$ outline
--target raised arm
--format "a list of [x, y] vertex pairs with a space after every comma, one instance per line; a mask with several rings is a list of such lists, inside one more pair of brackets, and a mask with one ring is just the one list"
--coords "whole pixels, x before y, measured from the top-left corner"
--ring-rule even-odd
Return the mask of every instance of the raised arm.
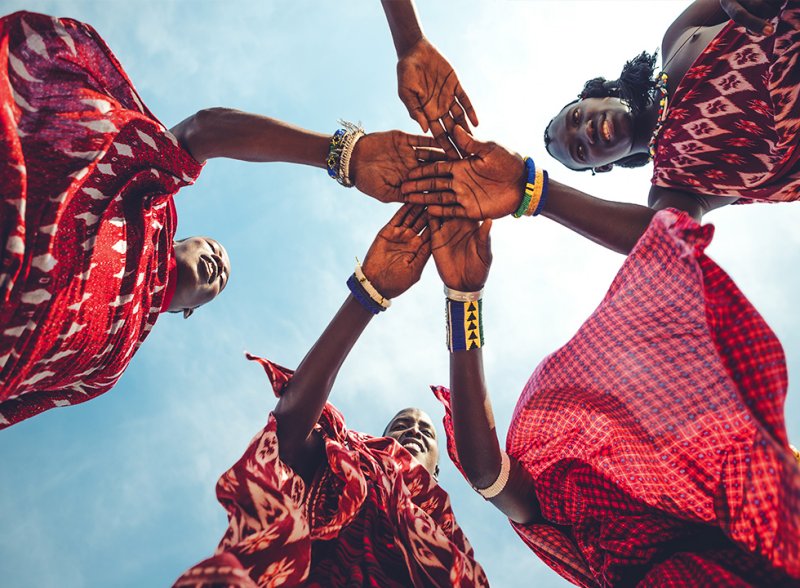
[[[332, 136], [306, 130], [271, 117], [225, 108], [208, 108], [200, 111], [170, 129], [181, 144], [196, 160], [203, 162], [212, 158], [229, 158], [252, 162], [286, 162], [324, 168], [328, 167]], [[367, 133], [352, 144], [348, 178], [362, 192], [383, 202], [401, 202], [400, 184], [410, 170], [423, 162], [431, 162], [445, 158], [444, 152], [436, 147], [436, 141], [430, 137], [411, 135], [398, 131]]]
[[[484, 376], [481, 345], [474, 345], [469, 349], [457, 342], [450, 345], [451, 405], [456, 447], [463, 470], [472, 486], [478, 490], [495, 486], [501, 475], [504, 454], [501, 450]], [[431, 244], [438, 272], [447, 287], [462, 294], [467, 292], [476, 293], [482, 289], [488, 276], [491, 260], [490, 235], [491, 219], [480, 225], [477, 221], [461, 220], [450, 220], [444, 223], [432, 217], [430, 224], [432, 233]], [[489, 500], [513, 521], [528, 524], [540, 515], [532, 478], [515, 459], [511, 458], [508, 480], [503, 489]], [[452, 319], [450, 328], [451, 342], [471, 339], [464, 332], [464, 321]], [[448, 313], [451, 318], [459, 310], [448, 305]], [[470, 303], [447, 303], [466, 305]]]
[[[342, 364], [374, 314], [364, 303], [363, 290], [356, 288], [353, 294], [349, 295], [336, 315], [300, 364], [287, 388], [279, 399], [274, 411], [278, 426], [279, 450], [282, 460], [301, 471], [319, 459], [319, 442], [311, 433], [321, 414]], [[426, 226], [427, 216], [423, 207], [404, 205], [380, 231], [369, 249], [362, 268], [364, 275], [379, 293], [389, 299], [400, 295], [417, 282], [430, 255], [430, 233]]]
[[464, 91], [452, 66], [424, 35], [412, 0], [381, 0], [397, 53], [398, 94], [412, 119], [416, 120], [424, 132], [430, 130], [448, 156], [457, 158], [458, 154], [448, 137], [457, 123], [468, 129], [467, 116], [473, 125], [478, 125], [478, 118], [467, 95]]
[[[503, 217], [516, 212], [523, 198], [525, 180], [525, 164], [521, 156], [495, 143], [478, 141], [458, 127], [453, 135], [459, 148], [469, 156], [459, 161], [440, 161], [413, 169], [401, 187], [406, 202], [429, 205], [428, 212], [432, 217], [481, 219]], [[595, 242], [620, 253], [627, 254], [645, 231], [656, 211], [668, 207], [684, 210], [699, 221], [706, 212], [736, 200], [732, 198], [708, 198], [655, 187], [650, 190], [649, 206], [609, 201], [594, 197], [564, 184], [550, 180], [544, 205], [541, 214]]]

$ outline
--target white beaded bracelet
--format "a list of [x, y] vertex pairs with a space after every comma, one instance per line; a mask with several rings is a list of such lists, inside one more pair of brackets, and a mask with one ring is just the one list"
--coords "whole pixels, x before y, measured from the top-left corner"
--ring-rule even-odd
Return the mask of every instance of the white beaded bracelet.
[[350, 161], [355, 145], [359, 139], [366, 134], [360, 123], [355, 124], [348, 121], [340, 120], [339, 123], [346, 129], [346, 133], [343, 142], [339, 159], [339, 166], [336, 180], [343, 186], [350, 187], [354, 185], [349, 176], [349, 171]]
[[497, 478], [489, 487], [481, 489], [482, 488], [473, 488], [485, 499], [490, 499], [495, 497], [502, 492], [508, 482], [510, 471], [510, 459], [508, 455], [505, 451], [501, 451], [501, 468]]
[[355, 274], [356, 278], [373, 301], [385, 309], [388, 309], [391, 305], [391, 300], [385, 297], [377, 291], [377, 290], [366, 277], [360, 265], [357, 260], [355, 268]]
[[472, 302], [480, 300], [483, 295], [483, 288], [475, 292], [464, 292], [450, 288], [445, 285], [444, 290], [445, 296], [449, 299], [458, 302]]

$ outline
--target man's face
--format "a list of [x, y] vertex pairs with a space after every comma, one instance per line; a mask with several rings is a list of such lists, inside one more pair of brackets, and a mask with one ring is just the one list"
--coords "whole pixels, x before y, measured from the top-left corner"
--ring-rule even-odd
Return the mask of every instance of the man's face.
[[182, 310], [193, 309], [214, 299], [226, 287], [230, 274], [230, 261], [226, 250], [216, 240], [206, 237], [192, 237], [175, 243], [174, 250], [178, 273], [178, 280], [173, 300], [170, 306], [170, 310]]
[[438, 474], [439, 451], [436, 430], [430, 418], [425, 412], [415, 408], [407, 408], [402, 410], [389, 422], [384, 433], [385, 436], [394, 438], [434, 476]]

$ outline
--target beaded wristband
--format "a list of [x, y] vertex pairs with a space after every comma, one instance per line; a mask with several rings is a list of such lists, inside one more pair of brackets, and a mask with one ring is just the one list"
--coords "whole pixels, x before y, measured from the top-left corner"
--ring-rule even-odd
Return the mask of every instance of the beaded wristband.
[[482, 320], [482, 300], [466, 301], [458, 301], [447, 299], [446, 304], [447, 346], [450, 352], [469, 350], [476, 348], [484, 347], [484, 338]]
[[458, 302], [468, 302], [481, 300], [483, 293], [483, 289], [475, 292], [464, 292], [449, 288], [445, 284], [444, 289], [445, 296], [449, 299]]
[[391, 300], [386, 298], [377, 291], [377, 290], [365, 276], [358, 260], [355, 267], [355, 275], [361, 286], [373, 301], [384, 309], [391, 307]]
[[483, 489], [479, 488], [473, 487], [484, 499], [490, 499], [495, 497], [502, 492], [508, 482], [510, 471], [510, 459], [505, 451], [501, 451], [501, 468], [497, 478], [489, 487]]
[[532, 216], [538, 216], [543, 210], [546, 204], [549, 182], [549, 177], [547, 171], [543, 169], [543, 185], [541, 195], [538, 204], [532, 214]]
[[364, 289], [354, 273], [350, 277], [347, 281], [347, 285], [353, 296], [365, 309], [373, 314], [377, 314], [385, 310], [385, 308], [374, 301]]
[[[524, 213], [525, 216], [531, 216], [538, 206], [542, 194], [544, 179], [544, 171], [540, 169], [537, 169], [535, 175], [535, 179], [530, 201]], [[526, 186], [526, 193], [527, 191], [527, 184]]]
[[351, 187], [354, 185], [349, 176], [349, 167], [350, 161], [356, 142], [365, 135], [364, 129], [360, 125], [341, 120], [340, 123], [345, 127], [337, 130], [331, 138], [326, 162], [326, 166], [329, 176], [345, 187]]
[[516, 218], [520, 218], [528, 208], [532, 198], [533, 198], [533, 192], [536, 176], [536, 167], [533, 161], [530, 157], [526, 157], [524, 161], [526, 169], [526, 181], [523, 199], [519, 207], [513, 216]]

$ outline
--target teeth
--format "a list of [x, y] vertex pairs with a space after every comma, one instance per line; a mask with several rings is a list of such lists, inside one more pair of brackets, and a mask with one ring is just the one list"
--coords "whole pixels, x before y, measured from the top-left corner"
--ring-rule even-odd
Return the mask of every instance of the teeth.
[[610, 141], [610, 131], [609, 124], [607, 120], [605, 120], [602, 124], [602, 130], [603, 136], [606, 141]]

